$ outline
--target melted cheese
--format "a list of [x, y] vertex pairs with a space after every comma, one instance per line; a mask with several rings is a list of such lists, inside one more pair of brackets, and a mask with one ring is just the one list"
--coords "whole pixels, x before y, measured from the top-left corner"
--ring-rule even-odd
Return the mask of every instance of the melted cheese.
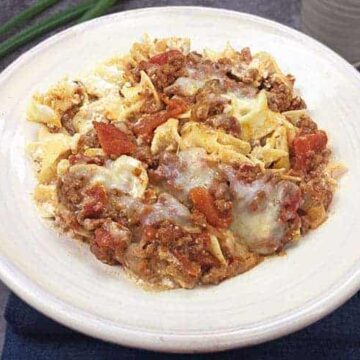
[[116, 189], [135, 198], [139, 198], [143, 196], [148, 184], [148, 176], [146, 171], [141, 162], [129, 156], [123, 155], [116, 160], [108, 163], [106, 167], [104, 167], [92, 164], [76, 164], [70, 168], [70, 172], [81, 174], [85, 176], [89, 176], [89, 183], [94, 184], [102, 184], [107, 190]]
[[81, 107], [80, 111], [76, 113], [73, 119], [74, 126], [77, 132], [84, 134], [93, 128], [93, 121], [100, 122], [104, 121], [107, 119], [114, 121], [121, 121], [121, 119], [125, 119], [127, 115], [129, 110], [124, 103], [120, 97], [116, 94], [109, 94], [109, 95], [91, 103], [89, 103]]
[[224, 80], [225, 76], [217, 71], [217, 69], [211, 66], [201, 65], [197, 67], [193, 67], [189, 66], [186, 70], [187, 72], [187, 76], [180, 77], [170, 86], [164, 91], [170, 91], [176, 88], [176, 91], [184, 96], [193, 96], [204, 86], [207, 81], [216, 79], [222, 82]]
[[[276, 251], [280, 246], [287, 229], [287, 225], [279, 220], [281, 205], [283, 194], [282, 187], [278, 184], [274, 185], [261, 179], [248, 184], [240, 181], [236, 179], [236, 175], [230, 170], [226, 170], [228, 176], [230, 181], [230, 188], [235, 198], [234, 205], [234, 220], [230, 228], [240, 239], [248, 245], [251, 250], [261, 254], [270, 254]], [[251, 210], [250, 205], [256, 198], [257, 195], [260, 191], [265, 193], [265, 199], [258, 210]]]
[[107, 96], [110, 92], [114, 92], [119, 91], [119, 87], [115, 84], [111, 83], [100, 77], [95, 74], [90, 74], [83, 78], [82, 77], [82, 82], [85, 86], [88, 93], [95, 96], [102, 97]]
[[[143, 103], [144, 99], [142, 95], [147, 91], [152, 94], [157, 104], [160, 104], [160, 100], [155, 88], [146, 73], [142, 71], [140, 83], [133, 86], [129, 83], [124, 83], [121, 87], [100, 77], [95, 74], [88, 75], [86, 85], [88, 90], [99, 96], [99, 99], [93, 102], [84, 104], [74, 117], [73, 121], [76, 132], [85, 133], [93, 128], [93, 121], [103, 121], [107, 119], [111, 121], [125, 121], [129, 115], [139, 109]], [[122, 97], [120, 96], [119, 91], [121, 91]]]
[[93, 121], [100, 122], [107, 120], [104, 114], [104, 107], [101, 101], [95, 101], [85, 105], [81, 107], [80, 111], [77, 112], [73, 119], [73, 123], [76, 131], [79, 133], [84, 134], [92, 129], [93, 129]]
[[166, 89], [166, 91], [168, 91], [175, 88], [178, 89], [179, 93], [180, 93], [185, 96], [191, 96], [196, 94], [198, 90], [202, 88], [205, 84], [205, 80], [197, 79], [186, 77], [179, 77], [171, 86]]
[[275, 130], [279, 123], [279, 119], [268, 109], [266, 93], [262, 89], [256, 97], [246, 97], [238, 93], [231, 93], [224, 96], [232, 101], [225, 110], [228, 114], [237, 118], [241, 126], [241, 138], [248, 141], [262, 138]]
[[177, 173], [174, 179], [174, 185], [181, 190], [182, 193], [186, 200], [189, 191], [195, 187], [204, 187], [208, 188], [212, 183], [216, 175], [216, 170], [210, 167], [208, 163], [208, 157], [205, 150], [200, 148], [191, 148], [178, 153], [181, 168]]
[[124, 72], [115, 66], [111, 65], [100, 64], [91, 72], [81, 77], [81, 83], [85, 86], [86, 90], [89, 94], [101, 97], [107, 96], [110, 93], [118, 93], [120, 87], [124, 82], [123, 76]]
[[190, 217], [190, 212], [188, 208], [182, 204], [172, 196], [167, 193], [162, 193], [158, 198], [157, 202], [151, 207], [151, 209], [142, 220], [143, 225], [152, 225], [165, 220], [168, 220], [177, 225], [181, 227], [190, 231], [195, 230]]

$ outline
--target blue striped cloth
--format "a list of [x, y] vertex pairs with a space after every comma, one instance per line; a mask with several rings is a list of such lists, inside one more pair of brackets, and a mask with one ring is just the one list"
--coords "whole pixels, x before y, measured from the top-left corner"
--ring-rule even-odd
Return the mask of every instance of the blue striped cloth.
[[64, 327], [44, 316], [27, 305], [14, 295], [10, 297], [5, 316], [8, 324], [3, 355], [3, 360], [40, 360], [44, 359], [59, 360], [67, 359], [86, 360], [98, 359], [115, 360], [200, 360], [251, 360], [255, 359], [268, 360], [301, 360], [330, 360], [334, 359], [355, 360], [360, 360], [360, 292], [334, 313], [313, 325], [292, 335], [262, 345], [213, 354], [180, 355], [170, 354], [163, 354], [128, 348], [111, 344], [82, 335]]

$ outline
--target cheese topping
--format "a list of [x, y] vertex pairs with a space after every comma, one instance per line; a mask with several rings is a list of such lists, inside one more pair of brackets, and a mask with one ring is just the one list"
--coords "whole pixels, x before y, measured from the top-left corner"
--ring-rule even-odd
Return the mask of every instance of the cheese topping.
[[204, 149], [200, 148], [191, 148], [179, 152], [178, 154], [176, 163], [170, 162], [161, 165], [161, 171], [165, 179], [167, 184], [171, 186], [175, 191], [174, 195], [182, 201], [187, 201], [189, 191], [193, 188], [198, 187], [210, 187], [217, 173], [215, 168], [210, 166], [210, 160]]
[[[234, 204], [234, 213], [238, 215], [234, 217], [234, 220], [230, 227], [232, 231], [254, 251], [261, 254], [269, 254], [274, 252], [278, 249], [285, 234], [287, 225], [279, 220], [283, 193], [280, 184], [273, 185], [271, 182], [265, 182], [263, 179], [254, 181], [250, 184], [239, 181], [233, 172], [226, 170], [229, 177], [231, 189], [235, 199]], [[252, 205], [260, 195], [263, 199], [256, 210], [250, 205]]]
[[159, 197], [157, 201], [151, 208], [150, 212], [146, 215], [142, 221], [144, 225], [151, 225], [165, 220], [169, 220], [178, 225], [190, 230], [194, 228], [191, 222], [190, 216], [190, 212], [187, 207], [182, 204], [173, 197], [166, 193], [162, 193]]
[[135, 198], [139, 198], [142, 197], [148, 184], [148, 176], [146, 171], [141, 162], [129, 156], [123, 155], [114, 161], [108, 163], [106, 167], [104, 167], [92, 164], [78, 164], [71, 167], [70, 172], [84, 175], [85, 176], [90, 176], [89, 183], [94, 184], [102, 184], [105, 188], [110, 190], [113, 189], [118, 190]]

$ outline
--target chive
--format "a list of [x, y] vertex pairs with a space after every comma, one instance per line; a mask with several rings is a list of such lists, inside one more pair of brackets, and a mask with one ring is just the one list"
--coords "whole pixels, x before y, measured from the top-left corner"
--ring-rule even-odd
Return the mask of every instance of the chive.
[[31, 40], [60, 26], [80, 16], [94, 5], [94, 0], [89, 0], [79, 4], [71, 7], [63, 11], [57, 13], [42, 21], [37, 24], [33, 25], [17, 34], [5, 41], [0, 44], [0, 58], [6, 55], [15, 49], [25, 44]]
[[13, 17], [6, 22], [1, 26], [0, 27], [0, 35], [3, 35], [18, 25], [21, 25], [26, 21], [32, 18], [46, 9], [51, 6], [58, 2], [60, 0], [38, 0], [36, 3], [30, 6], [26, 9], [17, 15]]
[[102, 15], [106, 13], [107, 10], [117, 2], [117, 0], [98, 0], [98, 1], [95, 6], [88, 10], [77, 22], [80, 23]]

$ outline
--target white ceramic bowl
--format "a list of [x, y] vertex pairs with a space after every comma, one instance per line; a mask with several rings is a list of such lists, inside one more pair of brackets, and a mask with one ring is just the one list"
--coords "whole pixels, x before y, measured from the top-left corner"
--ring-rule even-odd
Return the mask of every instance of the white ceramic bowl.
[[[179, 352], [214, 351], [263, 342], [297, 330], [321, 318], [339, 306], [360, 288], [360, 223], [357, 219], [360, 212], [360, 198], [359, 194], [360, 164], [360, 76], [350, 65], [323, 45], [300, 33], [279, 24], [253, 16], [229, 11], [191, 7], [170, 7], [138, 10], [111, 15], [68, 29], [45, 41], [18, 59], [0, 75], [0, 162], [1, 168], [0, 189], [1, 193], [0, 214], [1, 219], [0, 274], [3, 281], [24, 300], [48, 316], [74, 329], [99, 338], [125, 345], [157, 350]], [[335, 155], [346, 163], [349, 169], [342, 181], [332, 206], [332, 214], [326, 223], [301, 241], [298, 246], [289, 249], [286, 256], [270, 258], [249, 272], [224, 282], [217, 286], [153, 293], [142, 290], [124, 276], [120, 268], [103, 265], [93, 257], [87, 247], [66, 237], [58, 237], [39, 217], [30, 195], [35, 182], [30, 163], [24, 153], [24, 145], [34, 135], [36, 126], [26, 123], [24, 112], [30, 94], [40, 86], [45, 87], [65, 75], [79, 72], [86, 66], [117, 53], [123, 53], [146, 32], [156, 37], [174, 35], [191, 37], [194, 48], [222, 48], [228, 40], [237, 48], [250, 45], [253, 51], [264, 50], [271, 52], [278, 60], [282, 68], [296, 75], [297, 86], [306, 100], [311, 113], [321, 127], [328, 131]]]

